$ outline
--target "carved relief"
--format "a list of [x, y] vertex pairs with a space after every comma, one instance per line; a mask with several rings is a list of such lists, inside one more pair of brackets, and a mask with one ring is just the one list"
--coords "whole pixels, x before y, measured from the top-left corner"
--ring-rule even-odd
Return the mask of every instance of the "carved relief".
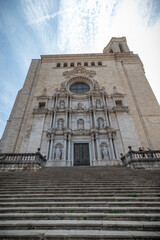
[[74, 68], [74, 69], [70, 71], [66, 71], [62, 74], [67, 78], [70, 78], [71, 77], [83, 75], [89, 77], [93, 78], [92, 77], [96, 74], [96, 72], [92, 70], [88, 70], [81, 66], [78, 66]]

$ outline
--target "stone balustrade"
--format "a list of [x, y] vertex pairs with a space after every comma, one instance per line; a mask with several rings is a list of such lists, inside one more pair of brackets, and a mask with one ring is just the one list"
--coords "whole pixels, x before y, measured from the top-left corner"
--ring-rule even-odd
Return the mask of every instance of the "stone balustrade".
[[121, 159], [124, 167], [125, 166], [133, 168], [138, 168], [151, 169], [160, 168], [160, 150], [156, 150], [140, 151], [133, 151], [131, 146], [128, 146], [129, 150], [127, 154], [123, 155], [122, 153], [121, 155]]
[[26, 170], [31, 170], [35, 171], [38, 170], [44, 166], [46, 161], [46, 158], [41, 155], [40, 150], [39, 148], [37, 153], [0, 153], [0, 171], [12, 171], [17, 170], [21, 171]]

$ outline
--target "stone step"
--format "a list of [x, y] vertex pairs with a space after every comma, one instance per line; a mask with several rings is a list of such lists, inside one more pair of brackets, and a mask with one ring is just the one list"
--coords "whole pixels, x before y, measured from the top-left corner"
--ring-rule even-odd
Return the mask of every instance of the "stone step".
[[15, 220], [26, 219], [24, 220], [31, 219], [37, 219], [35, 220], [44, 219], [49, 219], [62, 220], [67, 219], [71, 220], [73, 219], [82, 220], [86, 219], [91, 220], [100, 220], [98, 219], [105, 220], [119, 220], [117, 219], [124, 220], [128, 220], [133, 221], [137, 220], [150, 221], [160, 221], [160, 213], [114, 213], [105, 212], [97, 213], [72, 213], [58, 213], [60, 212], [54, 213], [45, 213], [42, 211], [39, 213], [35, 212], [27, 213], [6, 213], [0, 214], [0, 220]]
[[[19, 194], [15, 196], [11, 195], [7, 198], [7, 200], [2, 199], [1, 198], [2, 202], [6, 201], [10, 199], [12, 200], [13, 199], [20, 201], [26, 201], [30, 200], [35, 199], [35, 201], [41, 200], [44, 201], [53, 201], [53, 200], [57, 202], [57, 201], [64, 202], [62, 201], [66, 202], [67, 200], [72, 202], [73, 201], [79, 201], [83, 200], [84, 202], [84, 197], [74, 198], [73, 197], [69, 198], [64, 197], [58, 198], [54, 197], [53, 198], [54, 194], [42, 194], [44, 195], [34, 194], [30, 195], [28, 194], [24, 195]], [[113, 196], [106, 197], [100, 196], [102, 197], [98, 196], [97, 197], [96, 199], [95, 198], [91, 198], [89, 197], [85, 198], [85, 200], [94, 201], [94, 199], [96, 200], [100, 201], [105, 201], [105, 202], [109, 201], [113, 202], [117, 201], [121, 203], [123, 201], [131, 202], [129, 201], [140, 202], [142, 201], [147, 202], [159, 202], [160, 200], [160, 198], [158, 197], [138, 197], [130, 196], [125, 197]], [[44, 197], [41, 197], [42, 196]]]
[[[98, 201], [98, 204], [107, 204], [109, 203], [103, 200], [105, 200], [104, 196], [103, 198], [98, 197], [96, 198], [64, 198], [56, 198], [56, 197], [52, 199], [54, 200], [48, 201], [41, 201], [43, 202], [37, 201], [29, 201], [21, 202], [23, 201], [4, 202], [0, 202], [0, 207], [19, 206], [41, 206], [45, 205], [46, 206], [50, 206], [60, 204], [64, 204], [68, 201], [67, 200], [71, 203], [75, 202], [75, 204], [86, 204], [87, 201], [89, 205], [89, 202], [93, 201], [96, 205]], [[121, 203], [122, 205], [122, 202]]]
[[77, 212], [100, 212], [119, 213], [127, 213], [131, 212], [138, 213], [160, 213], [160, 207], [98, 207], [100, 206], [92, 207], [70, 207], [72, 206], [64, 207], [52, 207], [52, 205], [48, 204], [42, 207], [42, 206], [37, 207], [37, 206], [24, 207], [23, 203], [22, 206], [23, 207], [1, 207], [0, 209], [0, 213], [19, 212], [42, 212], [47, 213], [64, 212], [68, 213]]
[[150, 231], [118, 231], [92, 230], [72, 230], [74, 229], [68, 230], [61, 229], [59, 230], [6, 230], [8, 231], [2, 230], [0, 233], [0, 239], [11, 240], [19, 239], [24, 240], [24, 239], [33, 240], [37, 239], [39, 240], [43, 239], [48, 240], [54, 239], [59, 240], [71, 240], [69, 239], [78, 240], [84, 240], [82, 239], [89, 240], [94, 239], [98, 240], [111, 239], [121, 240], [132, 239], [151, 239], [149, 240], [156, 239], [160, 239], [160, 232]]
[[[53, 202], [54, 198], [24, 198], [21, 199], [17, 198], [8, 198], [6, 199], [0, 200], [0, 206], [5, 206], [16, 205], [14, 206], [23, 205], [23, 206], [30, 205], [35, 205], [37, 206], [47, 204], [52, 204], [52, 206], [63, 205], [63, 206], [70, 205], [68, 206], [76, 205], [78, 206], [83, 205], [87, 206], [92, 205], [100, 205], [107, 206], [105, 205], [114, 206], [160, 206], [160, 201], [141, 201], [140, 199], [138, 202], [136, 198], [136, 201], [116, 201], [116, 198], [115, 201], [76, 201], [77, 202], [72, 201], [66, 202], [67, 201], [61, 202]], [[18, 203], [17, 201], [18, 199]], [[21, 203], [22, 201], [22, 205]], [[41, 202], [42, 201], [44, 202]]]
[[[43, 192], [44, 191], [37, 191], [39, 190], [31, 191], [27, 191], [23, 190], [25, 191], [7, 191], [3, 193], [6, 194], [22, 194], [20, 193], [25, 194], [33, 194], [31, 193], [36, 194], [34, 193], [41, 194], [47, 194], [45, 193], [50, 194], [55, 195], [55, 194], [63, 197], [64, 195], [65, 194], [59, 194], [59, 191], [55, 192], [57, 193], [51, 191], [47, 191], [47, 190]], [[133, 195], [137, 193], [138, 192], [129, 192], [129, 191], [125, 193], [112, 192], [104, 194], [106, 195], [107, 196], [116, 196], [129, 197], [133, 197], [130, 195]], [[140, 197], [159, 197], [160, 199], [160, 194], [159, 192], [145, 193], [142, 192], [137, 194], [139, 198]], [[68, 196], [82, 196], [82, 194], [81, 193], [75, 192], [74, 193], [68, 194]], [[83, 195], [87, 197], [87, 196], [91, 196], [92, 195], [92, 196], [101, 195], [99, 196], [103, 195], [103, 193], [101, 194], [97, 192], [97, 194], [91, 194], [85, 193]], [[65, 195], [67, 197], [66, 194], [67, 196], [67, 191]]]
[[[101, 191], [106, 190], [104, 191], [117, 190], [121, 191], [125, 190], [124, 191], [130, 190], [147, 191], [145, 190], [150, 191], [150, 190], [153, 191], [153, 190], [157, 191], [159, 190], [160, 192], [160, 187], [151, 187], [147, 186], [149, 187], [142, 186], [144, 187], [134, 186], [126, 187], [125, 185], [121, 187], [113, 186], [109, 187], [111, 186], [108, 185], [104, 187], [99, 186], [101, 187], [96, 188], [96, 190], [89, 188], [90, 191], [97, 191], [98, 188], [99, 192], [101, 189]], [[79, 187], [68, 187], [64, 188], [64, 186], [60, 187], [62, 186], [54, 186], [54, 188], [52, 184], [52, 187], [47, 185], [43, 186], [40, 185], [40, 189], [50, 189], [50, 188], [56, 191], [58, 188], [61, 191], [67, 190], [68, 191], [72, 191], [76, 189], [77, 190], [81, 191], [85, 191], [84, 188], [77, 186]], [[10, 189], [14, 189], [17, 187], [15, 186], [10, 184], [10, 185], [7, 189], [12, 190]], [[36, 188], [37, 186], [33, 185], [35, 186], [29, 185], [31, 189], [34, 187]], [[4, 186], [2, 190], [6, 189], [5, 185]]]
[[91, 229], [98, 230], [137, 230], [137, 229], [141, 231], [156, 231], [160, 230], [160, 222], [140, 221], [122, 221], [102, 220], [26, 220], [20, 221], [22, 220], [17, 220], [11, 221], [13, 220], [9, 220], [7, 221], [0, 221], [0, 230], [4, 230], [9, 229], [9, 230], [16, 229], [20, 230], [21, 229], [27, 230], [28, 229], [49, 229], [47, 228], [54, 229], [80, 229], [93, 230]]
[[[89, 194], [88, 193], [92, 194], [96, 193], [111, 194], [116, 193], [123, 194], [128, 193], [126, 194], [130, 193], [129, 194], [133, 193], [150, 194], [160, 194], [160, 190], [135, 190], [137, 189], [133, 190], [132, 189], [128, 190], [117, 190], [113, 189], [109, 190], [101, 189], [103, 190], [98, 189], [98, 190], [96, 189], [92, 190], [88, 189], [88, 190], [79, 189], [67, 190], [67, 189], [62, 191], [59, 189], [55, 189], [57, 190], [51, 192], [54, 194], [83, 194], [81, 193], [85, 194]], [[36, 188], [36, 192], [44, 192], [42, 191], [46, 192], [50, 192], [48, 190], [50, 189], [46, 188], [45, 190], [41, 189], [42, 190], [38, 191], [37, 190]], [[8, 189], [10, 190], [5, 190], [5, 192], [11, 193], [11, 190], [15, 190], [12, 192], [18, 191], [16, 192], [20, 191], [16, 189]], [[26, 189], [22, 192], [29, 192], [27, 191], [26, 190]], [[1, 195], [3, 196], [5, 194], [0, 194]], [[32, 192], [32, 189], [31, 190]]]

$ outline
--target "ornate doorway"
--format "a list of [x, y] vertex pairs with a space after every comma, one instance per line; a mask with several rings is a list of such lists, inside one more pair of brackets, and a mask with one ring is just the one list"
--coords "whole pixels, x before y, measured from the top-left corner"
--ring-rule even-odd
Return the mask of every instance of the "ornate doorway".
[[89, 152], [89, 144], [87, 143], [75, 143], [74, 146], [74, 166], [83, 166], [90, 165]]

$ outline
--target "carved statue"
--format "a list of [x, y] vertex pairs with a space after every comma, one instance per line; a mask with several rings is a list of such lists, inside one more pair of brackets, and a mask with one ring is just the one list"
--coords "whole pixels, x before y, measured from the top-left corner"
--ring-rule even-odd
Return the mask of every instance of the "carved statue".
[[106, 145], [103, 145], [101, 150], [102, 156], [104, 160], [108, 160], [109, 158], [109, 153]]
[[99, 118], [98, 121], [98, 127], [100, 128], [104, 128], [104, 120], [101, 118]]
[[58, 129], [63, 129], [63, 119], [59, 119], [58, 122]]
[[79, 102], [77, 105], [77, 109], [79, 110], [83, 109], [83, 104]]
[[96, 106], [97, 108], [101, 108], [101, 101], [102, 100], [98, 99], [96, 101]]
[[62, 151], [60, 144], [59, 146], [58, 144], [55, 150], [55, 158], [56, 160], [61, 159]]
[[80, 129], [84, 129], [84, 123], [83, 119], [79, 119], [77, 123], [77, 128]]
[[64, 109], [65, 105], [65, 104], [64, 100], [60, 100], [59, 104], [59, 108], [62, 109]]

